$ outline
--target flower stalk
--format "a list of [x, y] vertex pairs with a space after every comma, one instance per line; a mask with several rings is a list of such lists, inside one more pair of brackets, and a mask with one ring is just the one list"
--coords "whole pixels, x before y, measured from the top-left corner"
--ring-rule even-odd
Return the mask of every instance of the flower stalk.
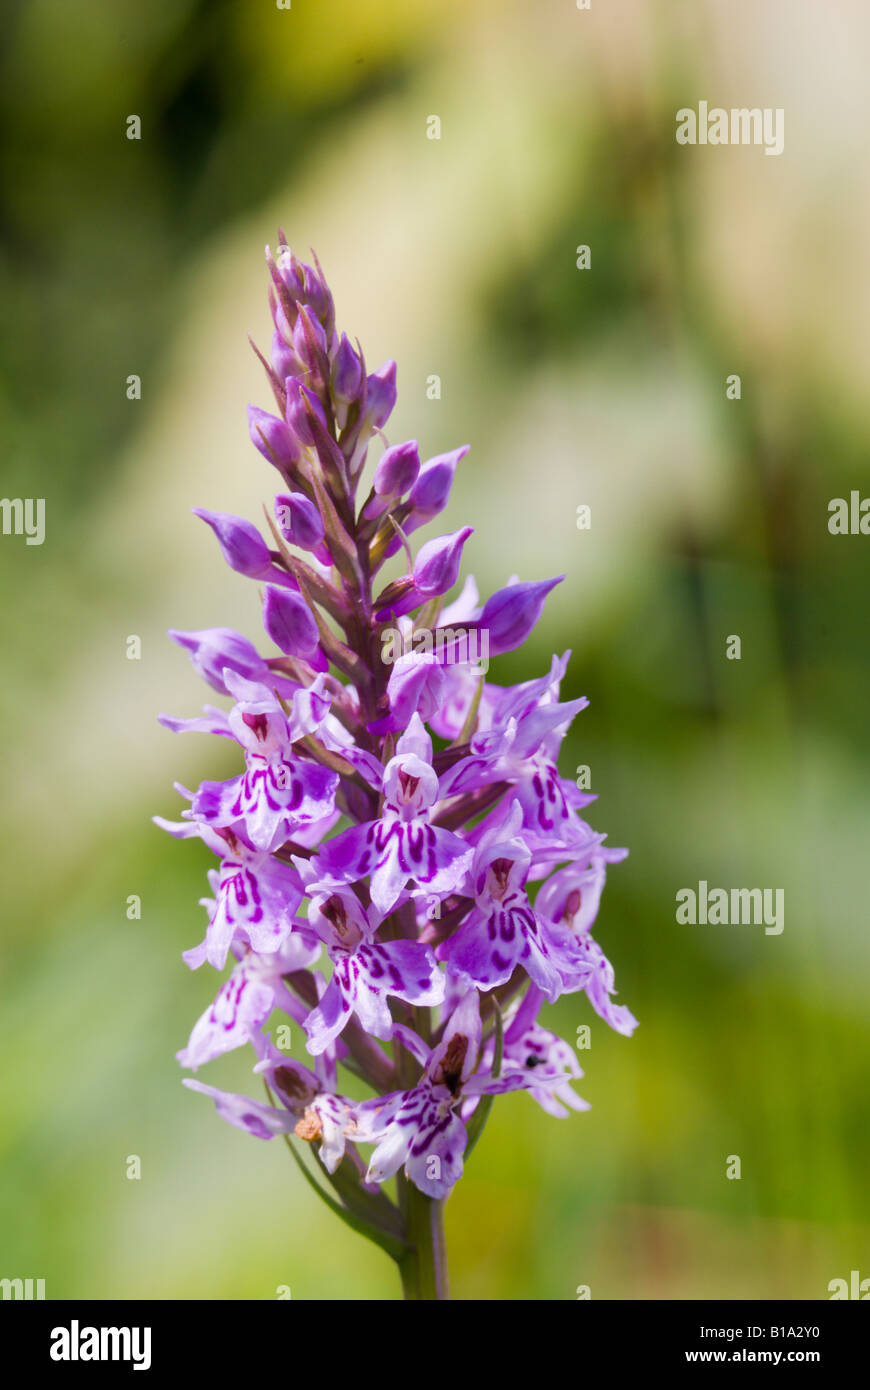
[[449, 1299], [447, 1256], [444, 1227], [444, 1199], [435, 1199], [427, 1196], [401, 1174], [398, 1180], [407, 1236], [412, 1248], [398, 1261], [404, 1299], [433, 1301]]

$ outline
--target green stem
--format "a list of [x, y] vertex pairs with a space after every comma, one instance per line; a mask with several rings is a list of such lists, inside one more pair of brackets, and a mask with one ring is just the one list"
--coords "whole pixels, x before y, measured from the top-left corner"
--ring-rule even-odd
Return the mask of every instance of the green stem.
[[[397, 1260], [402, 1281], [403, 1297], [407, 1300], [448, 1300], [447, 1256], [443, 1216], [444, 1200], [437, 1201], [425, 1196], [401, 1170], [397, 1175], [397, 1193], [403, 1221], [403, 1235], [410, 1249]], [[420, 1066], [405, 1048], [397, 1046], [393, 1049], [400, 1085], [406, 1088], [416, 1085], [420, 1075]], [[416, 1007], [412, 1009], [412, 1023], [419, 1036], [428, 1044], [431, 1040], [431, 1013], [428, 1008]], [[409, 916], [400, 909], [397, 917], [400, 928], [411, 929], [414, 915]]]
[[397, 1261], [402, 1282], [404, 1300], [444, 1300], [449, 1299], [447, 1269], [447, 1258], [443, 1218], [444, 1200], [437, 1201], [424, 1195], [411, 1182], [399, 1175], [400, 1194], [406, 1222], [406, 1236], [412, 1248]]

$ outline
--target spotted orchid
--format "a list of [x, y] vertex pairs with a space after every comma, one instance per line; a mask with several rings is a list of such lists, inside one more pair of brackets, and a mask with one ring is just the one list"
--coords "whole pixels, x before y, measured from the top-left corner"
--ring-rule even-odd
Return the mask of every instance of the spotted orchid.
[[[572, 1087], [582, 1075], [574, 1050], [539, 1017], [556, 1000], [587, 998], [595, 1014], [625, 1036], [637, 1025], [628, 1009], [614, 1001], [614, 969], [590, 931], [598, 915], [607, 867], [625, 857], [582, 819], [592, 798], [558, 772], [561, 743], [587, 700], [562, 697], [569, 653], [555, 658], [545, 674], [510, 687], [489, 680], [489, 660], [523, 646], [559, 579], [528, 581], [515, 576], [483, 600], [471, 575], [459, 588], [459, 568], [473, 533], [468, 525], [437, 535], [412, 552], [411, 537], [445, 511], [466, 446], [422, 460], [418, 443], [386, 437], [397, 394], [395, 362], [370, 372], [361, 349], [336, 329], [334, 302], [320, 266], [296, 259], [282, 234], [275, 255], [267, 250], [273, 337], [264, 365], [276, 412], [249, 407], [250, 440], [279, 477], [263, 530], [230, 513], [199, 509], [231, 570], [260, 582], [265, 647], [227, 626], [169, 633], [227, 707], [210, 704], [194, 718], [160, 717], [169, 731], [210, 733], [237, 751], [237, 775], [179, 791], [189, 804], [176, 822], [154, 817], [173, 837], [201, 842], [213, 854], [204, 941], [182, 954], [188, 966], [229, 970], [177, 1056], [192, 1071], [248, 1046], [263, 1095], [258, 1100], [193, 1079], [185, 1084], [212, 1099], [222, 1119], [256, 1138], [283, 1137], [309, 1182], [337, 1215], [396, 1259], [406, 1298], [447, 1297], [443, 1209], [499, 1095], [523, 1090], [554, 1118], [589, 1108]], [[380, 440], [384, 446], [372, 469], [368, 452]]]

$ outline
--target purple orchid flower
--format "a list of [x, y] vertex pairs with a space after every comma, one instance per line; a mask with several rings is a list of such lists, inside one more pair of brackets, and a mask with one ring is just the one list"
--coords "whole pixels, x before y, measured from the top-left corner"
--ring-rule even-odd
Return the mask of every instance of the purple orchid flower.
[[207, 961], [217, 969], [223, 969], [231, 946], [240, 941], [247, 942], [256, 953], [277, 952], [293, 928], [293, 917], [303, 898], [301, 881], [295, 868], [246, 843], [238, 831], [227, 828], [215, 828], [196, 821], [170, 822], [154, 816], [155, 823], [177, 838], [201, 837], [221, 860], [219, 868], [210, 879], [214, 893], [214, 903], [205, 937], [200, 945], [183, 953], [183, 958], [192, 970]]
[[598, 844], [589, 855], [556, 872], [542, 885], [536, 900], [536, 908], [550, 923], [550, 935], [559, 947], [559, 967], [565, 992], [585, 991], [596, 1012], [614, 1030], [629, 1037], [638, 1024], [628, 1007], [613, 1004], [611, 997], [615, 989], [613, 968], [600, 946], [592, 937], [590, 928], [596, 917], [605, 880], [605, 864], [620, 861], [628, 855], [625, 849], [608, 849]]
[[273, 676], [266, 662], [247, 639], [228, 627], [186, 632], [170, 629], [169, 636], [190, 654], [195, 670], [217, 691], [225, 695], [229, 692], [224, 680], [224, 673], [227, 669], [247, 679], [267, 682], [282, 695], [292, 695], [298, 687], [297, 683], [279, 675]]
[[498, 1076], [477, 1069], [481, 1046], [481, 1021], [477, 990], [469, 990], [451, 1014], [439, 1044], [432, 1050], [410, 1029], [396, 1024], [396, 1037], [423, 1067], [422, 1077], [414, 1087], [363, 1103], [358, 1110], [359, 1140], [377, 1143], [367, 1169], [367, 1180], [382, 1184], [401, 1168], [418, 1189], [436, 1201], [445, 1197], [462, 1175], [464, 1154], [469, 1135], [459, 1112], [464, 1101], [530, 1087], [529, 1077], [517, 1071]]
[[431, 540], [422, 547], [415, 561], [412, 575], [387, 591], [387, 598], [381, 597], [381, 606], [376, 615], [379, 621], [402, 616], [418, 608], [433, 598], [441, 596], [454, 586], [457, 580], [463, 547], [474, 530], [465, 526], [457, 532]]
[[193, 1079], [184, 1079], [185, 1086], [213, 1098], [218, 1112], [227, 1122], [257, 1138], [268, 1140], [280, 1134], [294, 1133], [310, 1142], [320, 1141], [320, 1157], [328, 1172], [334, 1173], [345, 1153], [348, 1133], [354, 1134], [357, 1128], [355, 1103], [324, 1089], [321, 1078], [314, 1072], [291, 1059], [272, 1054], [267, 1056], [255, 1070], [266, 1075], [280, 1103], [280, 1109], [242, 1095], [223, 1091]]
[[182, 1066], [195, 1070], [206, 1063], [251, 1041], [278, 1003], [292, 1018], [304, 1013], [304, 1008], [283, 982], [284, 975], [311, 966], [320, 954], [320, 942], [304, 925], [294, 925], [289, 936], [275, 952], [265, 955], [239, 947], [234, 948], [240, 960], [220, 989], [214, 1001], [195, 1024], [186, 1047], [175, 1055]]
[[[305, 882], [309, 898], [308, 921], [325, 946], [333, 966], [333, 975], [322, 996], [303, 1024], [308, 1036], [308, 1049], [314, 1056], [322, 1052], [342, 1030], [353, 1013], [369, 1035], [384, 1039], [392, 1037], [394, 1024], [388, 1005], [389, 995], [416, 1006], [429, 1007], [443, 1002], [445, 981], [429, 947], [413, 941], [376, 941], [375, 935], [382, 916], [372, 908], [367, 912], [351, 889]], [[304, 882], [313, 870], [298, 860]]]
[[383, 770], [383, 813], [379, 818], [343, 832], [324, 846], [315, 861], [319, 872], [351, 885], [369, 875], [371, 902], [384, 916], [393, 909], [403, 889], [411, 882], [411, 893], [443, 896], [459, 887], [470, 865], [472, 852], [467, 843], [453, 833], [430, 823], [429, 812], [439, 798], [439, 781], [432, 765], [432, 743], [417, 713], [396, 745], [396, 754]]
[[318, 729], [329, 709], [329, 700], [319, 682], [294, 694], [290, 714], [285, 714], [274, 694], [265, 687], [227, 672], [224, 679], [238, 701], [228, 718], [230, 729], [245, 751], [246, 772], [226, 783], [204, 782], [195, 795], [191, 809], [193, 818], [213, 826], [243, 825], [254, 848], [268, 851], [291, 837], [302, 827], [328, 822], [335, 814], [334, 798], [339, 781], [337, 773], [295, 755], [292, 745]]
[[444, 778], [442, 792], [453, 795], [496, 782], [509, 782], [523, 811], [522, 829], [527, 844], [540, 858], [557, 859], [583, 850], [599, 837], [577, 816], [577, 805], [584, 806], [591, 798], [576, 795], [576, 788], [559, 775], [557, 764], [559, 746], [573, 717], [589, 705], [584, 697], [560, 704], [557, 698], [559, 686], [569, 655], [554, 660], [548, 676], [504, 692], [490, 708], [489, 727], [473, 736], [471, 755], [457, 764]]
[[[572, 1083], [584, 1076], [575, 1051], [568, 1043], [540, 1024], [536, 1018], [545, 997], [535, 985], [530, 985], [504, 1032], [504, 1043], [501, 1074], [505, 1076], [519, 1074], [526, 1078], [526, 1088], [533, 1099], [548, 1113], [557, 1118], [566, 1118], [571, 1110], [581, 1112], [590, 1109], [589, 1103], [577, 1094]], [[496, 1041], [491, 1037], [483, 1049], [483, 1060], [486, 1065], [493, 1061]]]
[[434, 655], [410, 652], [398, 658], [392, 667], [387, 689], [390, 712], [368, 725], [368, 731], [376, 736], [405, 729], [416, 712], [423, 719], [430, 719], [437, 711], [444, 697], [447, 683], [443, 668]]
[[438, 951], [439, 957], [447, 961], [450, 971], [462, 981], [488, 991], [507, 982], [518, 967], [522, 967], [552, 1003], [565, 988], [559, 965], [562, 956], [544, 920], [531, 907], [524, 887], [533, 857], [521, 836], [522, 816], [520, 805], [515, 802], [508, 820], [483, 839], [475, 853], [470, 875], [475, 903], [461, 927]]
[[[225, 1121], [263, 1140], [282, 1135], [301, 1164], [297, 1143], [315, 1144], [316, 1163], [302, 1168], [333, 1211], [396, 1259], [408, 1298], [446, 1298], [443, 1208], [497, 1095], [524, 1089], [550, 1117], [588, 1108], [573, 1087], [582, 1074], [573, 1049], [539, 1020], [545, 1002], [582, 993], [613, 1030], [630, 1035], [637, 1020], [614, 1000], [614, 970], [590, 929], [597, 923], [607, 867], [624, 857], [582, 818], [592, 798], [559, 773], [560, 745], [586, 699], [561, 700], [567, 653], [540, 678], [508, 686], [489, 680], [489, 661], [519, 648], [539, 622], [556, 579], [527, 582], [515, 576], [483, 602], [470, 575], [452, 600], [471, 526], [425, 540], [412, 558], [408, 537], [443, 512], [466, 445], [421, 462], [416, 440], [392, 444], [382, 436], [396, 403], [396, 363], [369, 372], [361, 347], [336, 327], [334, 302], [320, 265], [297, 260], [282, 234], [274, 255], [267, 249], [271, 343], [268, 357], [257, 351], [275, 400], [274, 413], [249, 406], [249, 438], [281, 478], [269, 537], [245, 518], [198, 508], [230, 568], [263, 584], [260, 618], [274, 653], [267, 657], [232, 627], [170, 633], [227, 708], [208, 705], [196, 718], [159, 717], [170, 731], [212, 733], [238, 752], [236, 776], [177, 791], [191, 803], [177, 822], [154, 820], [178, 839], [198, 838], [215, 854], [204, 941], [182, 954], [189, 967], [232, 965], [177, 1058], [193, 1071], [249, 1044], [267, 1099], [253, 1099], [190, 1079], [184, 1084], [210, 1097]], [[265, 1030], [289, 1018], [311, 1065], [285, 1055]], [[384, 443], [368, 496], [360, 491], [371, 446]], [[408, 561], [398, 578], [377, 576], [402, 549]], [[354, 1100], [344, 1094], [343, 1072], [352, 1072]], [[384, 1187], [395, 1176], [396, 1201]], [[368, 1164], [356, 1146], [371, 1146]]]

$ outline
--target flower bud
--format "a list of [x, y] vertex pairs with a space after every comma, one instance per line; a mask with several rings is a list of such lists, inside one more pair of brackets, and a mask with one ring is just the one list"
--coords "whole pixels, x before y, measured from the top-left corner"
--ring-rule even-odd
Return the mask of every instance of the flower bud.
[[517, 583], [499, 590], [487, 600], [474, 627], [489, 632], [489, 654], [496, 655], [513, 650], [521, 645], [529, 635], [540, 618], [547, 595], [565, 576], [546, 581]]
[[319, 372], [321, 364], [326, 359], [327, 345], [326, 335], [322, 325], [307, 305], [302, 305], [293, 330], [292, 345], [295, 353], [303, 368], [310, 374]]
[[[269, 304], [275, 331], [288, 347], [292, 340], [292, 326], [295, 321], [297, 311], [295, 305], [290, 306], [290, 302], [285, 291], [279, 297], [270, 289]], [[288, 313], [288, 308], [292, 307], [292, 313]]]
[[286, 422], [253, 405], [248, 405], [249, 432], [252, 442], [263, 456], [281, 470], [291, 470], [301, 458], [301, 452], [298, 441]]
[[387, 689], [389, 713], [368, 725], [369, 732], [377, 736], [406, 729], [413, 714], [417, 711], [425, 721], [443, 704], [446, 685], [445, 674], [433, 657], [412, 652], [399, 657], [392, 668]]
[[[443, 510], [448, 502], [457, 464], [468, 452], [470, 446], [465, 445], [447, 453], [436, 456], [424, 463], [407, 499], [408, 515], [402, 524], [406, 536], [425, 525]], [[387, 559], [397, 552], [401, 543], [398, 537], [393, 537], [386, 544], [384, 554]]]
[[281, 243], [278, 248], [275, 260], [275, 264], [278, 275], [291, 300], [296, 301], [302, 300], [305, 293], [304, 280], [304, 265], [298, 261], [288, 245]]
[[411, 510], [405, 529], [417, 529], [442, 511], [448, 503], [457, 464], [468, 452], [470, 446], [465, 445], [431, 459], [424, 463], [408, 499]]
[[464, 545], [474, 528], [465, 527], [454, 533], [431, 539], [422, 546], [416, 558], [414, 569], [414, 579], [415, 587], [421, 595], [427, 598], [444, 594], [456, 584]]
[[348, 403], [356, 399], [362, 382], [362, 365], [359, 357], [343, 332], [332, 366], [332, 385], [334, 396], [341, 402]]
[[280, 333], [276, 329], [273, 334], [271, 353], [271, 365], [279, 382], [285, 381], [288, 376], [296, 375], [300, 369], [300, 364], [292, 348], [288, 347]]
[[194, 514], [207, 523], [215, 533], [226, 563], [237, 572], [250, 577], [257, 577], [269, 572], [272, 564], [270, 553], [262, 537], [252, 523], [231, 514], [216, 513], [200, 508], [193, 508]]
[[314, 551], [324, 539], [324, 526], [320, 513], [314, 503], [302, 493], [290, 493], [275, 496], [275, 513], [281, 533], [287, 541], [309, 551]]
[[421, 549], [415, 562], [413, 576], [404, 576], [390, 584], [378, 598], [377, 620], [384, 621], [391, 615], [395, 618], [406, 614], [421, 606], [429, 599], [446, 593], [457, 581], [464, 543], [473, 532], [473, 528], [467, 527], [457, 532], [430, 540]]
[[331, 292], [319, 267], [315, 268], [305, 263], [299, 263], [304, 277], [303, 298], [328, 333], [334, 323], [334, 304]]
[[301, 384], [297, 378], [291, 377], [284, 382], [287, 395], [286, 420], [289, 428], [302, 444], [311, 448], [315, 442], [315, 433], [312, 427], [310, 415], [314, 415], [325, 432], [327, 428], [326, 419], [322, 404], [316, 394]]
[[393, 504], [413, 483], [419, 471], [420, 462], [417, 442], [413, 440], [403, 444], [387, 447], [376, 466], [373, 481], [373, 492], [363, 509], [362, 515], [365, 520], [372, 521], [387, 512]]
[[417, 440], [411, 440], [404, 443], [387, 448], [381, 457], [375, 469], [373, 483], [374, 491], [381, 497], [389, 498], [401, 496], [414, 484], [420, 469], [420, 461]]
[[287, 655], [303, 657], [311, 662], [318, 650], [319, 636], [316, 623], [304, 599], [296, 592], [267, 585], [263, 605], [263, 618], [265, 630], [276, 646]]
[[374, 428], [382, 428], [386, 423], [395, 405], [397, 396], [396, 379], [396, 362], [389, 361], [367, 378], [367, 413]]
[[265, 662], [250, 642], [240, 634], [230, 628], [212, 628], [195, 631], [168, 630], [170, 638], [189, 653], [194, 667], [198, 674], [220, 693], [229, 694], [223, 678], [223, 671], [228, 668], [247, 679], [277, 684], [283, 689], [290, 685], [288, 681], [275, 682]]
[[308, 425], [315, 447], [318, 441], [318, 434], [329, 434], [329, 429], [323, 404], [318, 394], [307, 385], [301, 385], [301, 398], [307, 413]]

